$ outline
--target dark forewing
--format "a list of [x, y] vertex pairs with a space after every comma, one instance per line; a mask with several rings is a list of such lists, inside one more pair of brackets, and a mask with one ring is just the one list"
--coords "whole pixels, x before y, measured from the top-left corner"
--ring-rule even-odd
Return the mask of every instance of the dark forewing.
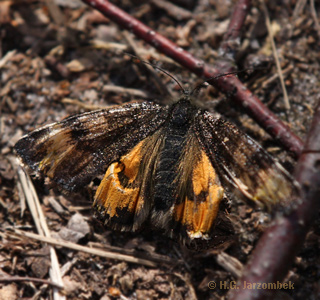
[[42, 127], [25, 136], [15, 145], [15, 149], [24, 162], [33, 170], [44, 174], [64, 188], [68, 190], [75, 190], [82, 187], [90, 182], [92, 178], [103, 171], [111, 162], [116, 160], [130, 150], [140, 141], [155, 131], [164, 121], [167, 115], [167, 109], [154, 104], [145, 102], [143, 103], [134, 103], [73, 116], [62, 121]]
[[285, 204], [290, 200], [291, 196], [296, 190], [296, 185], [294, 181], [284, 168], [277, 162], [257, 143], [247, 135], [239, 130], [232, 124], [219, 117], [215, 117], [207, 111], [202, 114], [199, 114], [196, 121], [197, 127], [196, 133], [200, 142], [204, 147], [213, 165], [218, 171], [220, 176], [225, 179], [235, 187], [246, 197], [266, 206], [277, 203]]

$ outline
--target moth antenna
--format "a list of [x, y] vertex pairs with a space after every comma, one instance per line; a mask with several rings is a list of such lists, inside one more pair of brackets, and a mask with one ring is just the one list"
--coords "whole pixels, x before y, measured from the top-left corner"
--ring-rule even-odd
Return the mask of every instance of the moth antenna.
[[211, 80], [217, 80], [218, 78], [230, 75], [236, 75], [240, 73], [246, 72], [252, 70], [254, 71], [259, 70], [265, 70], [268, 68], [262, 67], [260, 68], [248, 68], [241, 70], [225, 73], [217, 75], [218, 76], [211, 77], [207, 79], [195, 87], [192, 91], [190, 95], [192, 95], [196, 92], [198, 92], [203, 86], [204, 88], [204, 84]]
[[133, 55], [129, 53], [125, 53], [128, 55], [132, 58], [136, 60], [136, 62], [140, 63], [144, 63], [144, 64], [152, 66], [153, 68], [158, 70], [162, 72], [168, 76], [177, 83], [177, 84], [183, 93], [184, 94], [188, 94], [188, 92], [183, 88], [181, 83], [172, 75], [167, 71], [162, 68], [157, 66], [154, 64], [147, 61], [145, 61], [141, 59], [137, 56]]
[[204, 81], [195, 87], [192, 91], [190, 95], [192, 95], [196, 92], [199, 92], [200, 89], [206, 86], [204, 84], [209, 82], [207, 81], [216, 80], [219, 78], [230, 75], [236, 75], [242, 72], [247, 71], [247, 68], [246, 70], [236, 71], [231, 72], [227, 73], [220, 74], [216, 76], [212, 77], [209, 78]]

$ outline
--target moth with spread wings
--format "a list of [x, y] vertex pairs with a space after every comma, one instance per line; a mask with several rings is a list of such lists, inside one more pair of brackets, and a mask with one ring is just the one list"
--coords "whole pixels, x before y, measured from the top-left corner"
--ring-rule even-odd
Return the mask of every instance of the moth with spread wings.
[[189, 96], [184, 95], [179, 101], [170, 106], [164, 107], [150, 103], [133, 103], [74, 116], [53, 124], [38, 129], [23, 137], [15, 146], [16, 151], [26, 165], [34, 171], [45, 175], [65, 189], [74, 191], [89, 183], [98, 173], [106, 172], [95, 194], [94, 206], [105, 223], [116, 229], [136, 231], [147, 221], [170, 236], [177, 237], [186, 242], [209, 239], [213, 228], [224, 192], [223, 184], [229, 183], [236, 188], [247, 198], [267, 206], [277, 203], [286, 203], [296, 190], [294, 181], [281, 165], [277, 162], [252, 139], [216, 114], [198, 108], [193, 105]]

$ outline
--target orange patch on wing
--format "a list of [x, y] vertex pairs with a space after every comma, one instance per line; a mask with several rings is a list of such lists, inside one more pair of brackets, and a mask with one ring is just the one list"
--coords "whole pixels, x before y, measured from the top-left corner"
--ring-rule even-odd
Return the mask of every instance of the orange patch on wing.
[[174, 212], [175, 220], [186, 226], [187, 233], [191, 239], [196, 238], [202, 238], [207, 239], [212, 227], [218, 213], [220, 201], [222, 200], [224, 192], [214, 169], [206, 154], [201, 150], [201, 156], [193, 168], [192, 173], [192, 179], [193, 199], [189, 199], [186, 197], [182, 203], [177, 205]]
[[144, 201], [140, 194], [140, 183], [137, 179], [142, 157], [141, 156], [141, 149], [143, 141], [137, 145], [126, 155], [121, 157], [120, 161], [112, 163], [108, 168], [105, 175], [98, 188], [95, 197], [94, 207], [97, 204], [98, 209], [102, 209], [104, 213], [109, 215], [109, 217], [118, 217], [118, 211], [126, 209], [126, 211], [134, 214], [142, 208]]

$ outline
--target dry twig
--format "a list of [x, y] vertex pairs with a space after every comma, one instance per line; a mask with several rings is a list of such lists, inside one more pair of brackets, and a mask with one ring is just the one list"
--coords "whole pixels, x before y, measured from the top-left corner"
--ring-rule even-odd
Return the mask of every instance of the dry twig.
[[[18, 168], [18, 176], [30, 210], [38, 232], [42, 235], [44, 235], [50, 238], [50, 232], [47, 223], [34, 187], [30, 178], [20, 166]], [[51, 263], [50, 276], [53, 282], [56, 282], [59, 286], [63, 286], [63, 283], [58, 260], [54, 247], [50, 247], [50, 253]], [[53, 295], [55, 300], [65, 300], [66, 298], [64, 295], [60, 294], [58, 289], [54, 287], [53, 291]]]
[[53, 286], [53, 287], [61, 290], [62, 288], [63, 290], [63, 286], [61, 286], [55, 283], [44, 279], [38, 278], [26, 277], [14, 276], [2, 277], [1, 275], [0, 279], [0, 283], [4, 283], [21, 282], [31, 282], [45, 284]]
[[[296, 168], [296, 178], [301, 186], [301, 193], [295, 201], [295, 205], [292, 211], [288, 215], [280, 217], [268, 228], [259, 241], [238, 285], [242, 287], [244, 282], [251, 283], [270, 283], [282, 281], [292, 264], [296, 254], [302, 245], [308, 230], [316, 217], [320, 207], [319, 197], [320, 191], [320, 170], [319, 166], [320, 158], [320, 102], [313, 117], [313, 122], [306, 141], [303, 152]], [[266, 299], [267, 293], [270, 298], [276, 290], [265, 290], [257, 289], [253, 290], [245, 289], [241, 289], [231, 292], [229, 299], [235, 300]]]
[[102, 257], [138, 264], [144, 265], [150, 267], [155, 267], [158, 265], [152, 261], [147, 259], [143, 259], [128, 255], [121, 254], [103, 250], [83, 246], [67, 241], [59, 240], [54, 238], [48, 237], [43, 236], [28, 232], [22, 231], [14, 228], [14, 235], [7, 233], [12, 236], [16, 235], [17, 236], [30, 238], [36, 240], [47, 243], [51, 245], [63, 247], [78, 251], [79, 251]]
[[280, 81], [283, 93], [285, 107], [288, 111], [290, 109], [290, 105], [287, 92], [286, 87], [284, 82], [283, 73], [280, 63], [279, 58], [275, 44], [269, 16], [268, 10], [265, 4], [264, 0], [262, 0], [261, 3], [262, 6], [264, 11], [265, 17], [266, 26], [268, 30], [269, 37], [272, 48], [273, 55], [276, 63], [277, 71]]
[[[203, 78], [209, 79], [228, 72], [231, 64], [223, 62], [218, 65], [218, 69], [205, 64], [202, 60], [197, 59], [171, 41], [157, 33], [153, 30], [128, 14], [116, 6], [107, 1], [93, 0], [81, 0], [99, 11], [122, 27], [129, 30], [137, 36], [153, 46], [158, 50], [170, 57], [183, 66]], [[226, 76], [215, 80], [207, 81], [211, 84], [215, 85], [223, 92], [230, 96], [232, 100], [240, 106], [245, 108], [248, 114], [255, 119], [255, 121], [277, 140], [288, 150], [297, 157], [301, 154], [303, 144], [299, 137], [292, 133], [288, 127], [266, 107], [262, 103], [259, 99], [255, 96], [243, 85], [239, 79], [234, 76]]]
[[218, 51], [220, 56], [229, 59], [233, 61], [236, 53], [240, 45], [241, 35], [244, 23], [251, 6], [251, 0], [239, 0], [235, 5], [230, 21], [227, 31], [224, 36], [223, 41], [220, 46]]

